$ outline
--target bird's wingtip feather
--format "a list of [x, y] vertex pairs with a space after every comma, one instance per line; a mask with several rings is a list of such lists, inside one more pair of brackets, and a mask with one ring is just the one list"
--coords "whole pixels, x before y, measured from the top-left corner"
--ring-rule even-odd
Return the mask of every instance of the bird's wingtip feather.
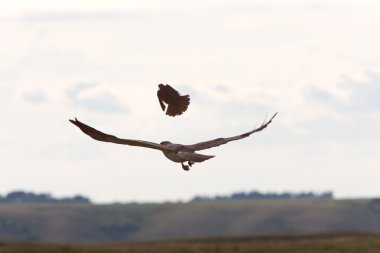
[[70, 122], [76, 125], [77, 122], [79, 122], [75, 116], [74, 121], [73, 119], [69, 119]]

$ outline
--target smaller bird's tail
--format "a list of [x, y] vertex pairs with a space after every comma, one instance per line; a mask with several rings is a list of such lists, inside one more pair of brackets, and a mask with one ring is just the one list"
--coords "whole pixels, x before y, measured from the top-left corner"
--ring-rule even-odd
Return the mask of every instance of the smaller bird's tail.
[[180, 96], [180, 97], [176, 103], [169, 104], [167, 109], [166, 114], [170, 116], [175, 116], [180, 115], [187, 110], [188, 107], [190, 103], [190, 99], [189, 95], [183, 95], [185, 96]]

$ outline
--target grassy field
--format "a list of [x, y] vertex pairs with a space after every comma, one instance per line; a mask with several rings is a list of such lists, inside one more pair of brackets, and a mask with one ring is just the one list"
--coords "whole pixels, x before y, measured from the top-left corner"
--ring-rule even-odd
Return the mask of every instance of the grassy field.
[[9, 241], [23, 241], [44, 243], [69, 244], [111, 243], [121, 241], [174, 240], [179, 239], [210, 238], [238, 236], [287, 235], [357, 232], [373, 234], [380, 233], [380, 204], [369, 200], [334, 200], [298, 201], [240, 201], [188, 203], [143, 204], [88, 205], [24, 204], [0, 205], [0, 240]]
[[338, 234], [334, 235], [293, 236], [274, 236], [252, 237], [222, 238], [195, 240], [161, 241], [139, 242], [119, 243], [115, 244], [70, 246], [54, 245], [30, 244], [4, 243], [0, 243], [0, 252], [5, 253], [26, 253], [30, 252], [41, 253], [62, 253], [66, 252], [75, 253], [85, 253], [89, 252], [100, 253], [126, 252], [135, 253], [176, 253], [201, 253], [215, 252], [224, 253], [238, 252], [267, 253], [367, 253], [376, 253], [380, 252], [380, 235]]

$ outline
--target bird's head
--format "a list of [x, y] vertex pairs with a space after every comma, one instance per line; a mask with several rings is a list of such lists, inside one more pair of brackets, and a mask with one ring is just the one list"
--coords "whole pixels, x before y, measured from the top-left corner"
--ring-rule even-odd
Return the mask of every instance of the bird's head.
[[164, 141], [159, 144], [164, 145], [173, 144], [169, 141]]
[[159, 84], [158, 87], [160, 88], [164, 88], [166, 86], [163, 84]]

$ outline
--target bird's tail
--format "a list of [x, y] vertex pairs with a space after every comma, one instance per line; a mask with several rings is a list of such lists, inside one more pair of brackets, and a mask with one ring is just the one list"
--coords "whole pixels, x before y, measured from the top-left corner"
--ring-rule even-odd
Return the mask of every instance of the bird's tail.
[[186, 161], [197, 162], [202, 162], [209, 159], [215, 157], [210, 155], [205, 155], [193, 152], [187, 152], [181, 151], [176, 154], [183, 159], [188, 160]]
[[176, 103], [173, 103], [169, 104], [167, 109], [166, 114], [170, 116], [174, 116], [181, 115], [182, 113], [186, 111], [190, 103], [190, 99], [189, 95], [183, 95], [185, 96], [180, 96], [180, 97]]

